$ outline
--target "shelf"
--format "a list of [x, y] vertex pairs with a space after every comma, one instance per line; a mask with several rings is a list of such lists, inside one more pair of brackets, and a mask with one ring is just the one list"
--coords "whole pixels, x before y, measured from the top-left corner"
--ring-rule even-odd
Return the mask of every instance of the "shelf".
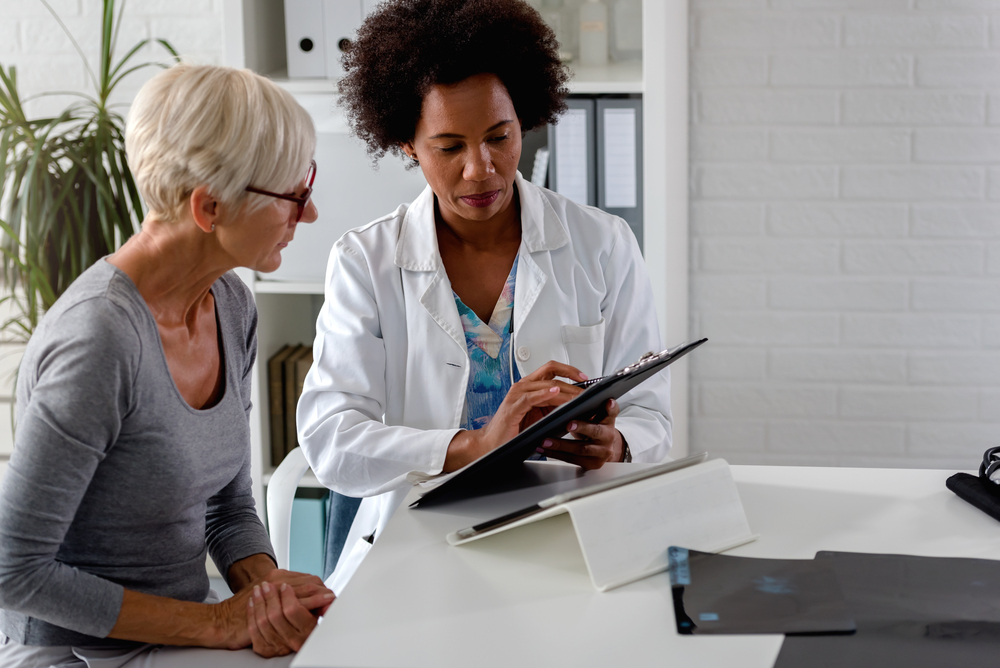
[[[316, 478], [314, 473], [311, 469], [306, 471], [298, 486], [299, 487], [305, 488], [326, 489]], [[262, 478], [263, 486], [267, 486], [275, 470], [274, 468], [271, 468], [263, 474]]]
[[573, 74], [568, 85], [570, 92], [576, 94], [641, 94], [643, 90], [643, 71], [642, 62], [637, 60], [612, 63], [605, 67], [582, 67], [572, 63], [568, 65]]
[[320, 282], [288, 282], [259, 280], [254, 282], [254, 292], [264, 294], [299, 294], [320, 295], [324, 295], [324, 284]]
[[[607, 67], [584, 67], [571, 63], [568, 66], [572, 73], [572, 77], [568, 84], [570, 92], [574, 94], [641, 94], [643, 90], [643, 73], [642, 62], [638, 60], [609, 63]], [[337, 94], [337, 81], [329, 79], [289, 79], [286, 70], [279, 70], [265, 75], [283, 88], [293, 94]]]
[[337, 94], [337, 84], [336, 80], [323, 78], [307, 79], [289, 79], [286, 68], [268, 73], [265, 76], [281, 87], [293, 94]]

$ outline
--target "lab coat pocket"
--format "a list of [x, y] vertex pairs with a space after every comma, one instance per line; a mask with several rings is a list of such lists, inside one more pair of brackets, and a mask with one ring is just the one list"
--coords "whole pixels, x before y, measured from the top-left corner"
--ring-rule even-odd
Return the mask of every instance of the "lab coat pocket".
[[593, 379], [603, 374], [605, 320], [602, 318], [599, 323], [591, 326], [581, 326], [565, 325], [561, 326], [563, 342], [567, 352], [569, 364], [579, 369]]

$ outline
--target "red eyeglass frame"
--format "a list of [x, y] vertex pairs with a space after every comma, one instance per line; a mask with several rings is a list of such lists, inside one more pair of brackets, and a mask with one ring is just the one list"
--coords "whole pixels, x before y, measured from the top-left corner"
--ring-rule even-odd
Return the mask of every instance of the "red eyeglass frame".
[[245, 187], [246, 192], [270, 196], [276, 198], [294, 202], [297, 206], [297, 213], [296, 222], [300, 222], [313, 191], [313, 185], [316, 175], [316, 163], [313, 159], [305, 178], [307, 185], [303, 195], [285, 194], [277, 193], [249, 186]]

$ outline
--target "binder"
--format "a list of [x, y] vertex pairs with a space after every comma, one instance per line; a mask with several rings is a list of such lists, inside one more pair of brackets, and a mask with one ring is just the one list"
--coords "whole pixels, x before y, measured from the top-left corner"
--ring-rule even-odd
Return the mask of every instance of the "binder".
[[643, 245], [642, 130], [642, 99], [621, 99], [604, 98], [596, 100], [597, 132], [596, 151], [597, 161], [597, 207], [622, 218], [629, 224], [641, 249]]
[[549, 178], [552, 190], [580, 204], [593, 206], [597, 204], [595, 157], [595, 101], [591, 99], [569, 98], [567, 102], [568, 110], [561, 116], [556, 124], [550, 124], [548, 128], [548, 143], [550, 151]]
[[285, 16], [287, 71], [290, 78], [323, 78], [327, 76], [326, 45], [324, 26], [323, 0], [284, 0]]
[[362, 22], [363, 14], [362, 0], [323, 0], [323, 26], [326, 39], [325, 69], [327, 78], [334, 79], [342, 77], [344, 73], [341, 61], [344, 52], [349, 45], [350, 41], [355, 39], [358, 28]]

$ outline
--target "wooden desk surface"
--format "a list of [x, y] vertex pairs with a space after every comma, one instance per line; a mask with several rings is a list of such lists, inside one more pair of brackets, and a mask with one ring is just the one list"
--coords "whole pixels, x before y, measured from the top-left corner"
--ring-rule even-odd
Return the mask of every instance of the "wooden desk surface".
[[[557, 517], [459, 547], [448, 546], [446, 533], [500, 514], [483, 499], [423, 510], [401, 507], [341, 597], [291, 665], [298, 668], [365, 667], [532, 666], [773, 666], [783, 636], [677, 636], [666, 572], [603, 594], [593, 589], [568, 516]], [[760, 534], [760, 540], [730, 551], [732, 555], [810, 559], [818, 549], [1000, 559], [1000, 534], [996, 521], [964, 502], [944, 487], [950, 471], [917, 470], [733, 466], [733, 471], [752, 530]]]

